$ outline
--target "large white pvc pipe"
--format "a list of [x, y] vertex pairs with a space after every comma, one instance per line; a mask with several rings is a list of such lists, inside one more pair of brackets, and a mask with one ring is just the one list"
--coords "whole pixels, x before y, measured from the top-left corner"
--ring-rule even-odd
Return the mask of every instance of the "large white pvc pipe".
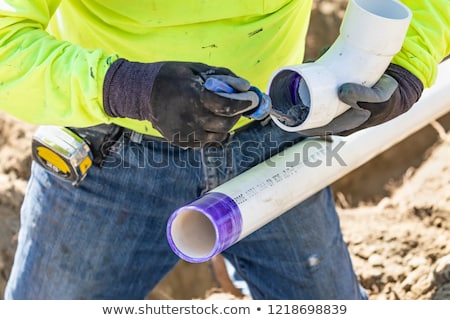
[[[399, 2], [391, 0], [351, 0], [348, 4], [340, 29], [340, 34], [336, 40], [323, 56], [314, 62], [280, 68], [271, 77], [267, 90], [272, 100], [273, 109], [278, 109], [284, 113], [293, 113], [298, 120], [297, 124], [286, 123], [275, 116], [271, 117], [279, 127], [286, 131], [294, 132], [308, 129], [322, 127], [351, 107], [338, 100], [337, 94], [338, 87], [345, 82], [358, 83], [370, 87], [378, 80], [385, 71], [393, 57], [401, 48], [412, 15], [410, 10], [406, 6]], [[300, 106], [292, 100], [298, 100], [305, 106], [304, 111], [300, 112]]]
[[[204, 262], [232, 245], [290, 209], [316, 192], [332, 183], [423, 127], [431, 121], [444, 115], [450, 111], [450, 59], [440, 65], [437, 81], [433, 87], [425, 90], [421, 98], [410, 111], [384, 124], [355, 133], [348, 137], [332, 137], [332, 142], [311, 139], [305, 140], [234, 178], [194, 201], [178, 209], [171, 215], [167, 227], [167, 237], [172, 250], [181, 258], [190, 262]], [[333, 150], [345, 164], [330, 158]]]

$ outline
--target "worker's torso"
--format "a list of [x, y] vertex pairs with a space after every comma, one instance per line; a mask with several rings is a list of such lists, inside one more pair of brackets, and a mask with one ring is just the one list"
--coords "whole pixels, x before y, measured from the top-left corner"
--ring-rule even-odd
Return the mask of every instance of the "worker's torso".
[[59, 8], [50, 25], [50, 31], [60, 38], [94, 49], [99, 47], [128, 59], [147, 62], [167, 60], [190, 61], [198, 61], [212, 65], [228, 67], [240, 75], [248, 78], [256, 85], [264, 87], [270, 75], [276, 67], [296, 62], [300, 62], [303, 56], [304, 42], [310, 12], [311, 0], [212, 0], [205, 1], [181, 0], [155, 0], [151, 1], [133, 0], [62, 0]]
[[[215, 66], [226, 67], [264, 91], [272, 74], [278, 67], [301, 62], [303, 58], [305, 39], [308, 26], [312, 0], [210, 0], [206, 1], [182, 0], [155, 0], [151, 1], [133, 0], [62, 0], [60, 5], [50, 24], [50, 31], [57, 37], [85, 47], [95, 49], [100, 47], [111, 53], [115, 53], [130, 60], [146, 62], [159, 61], [196, 61]], [[234, 128], [244, 126], [249, 120], [242, 117]], [[120, 125], [129, 126], [129, 119], [122, 119]]]

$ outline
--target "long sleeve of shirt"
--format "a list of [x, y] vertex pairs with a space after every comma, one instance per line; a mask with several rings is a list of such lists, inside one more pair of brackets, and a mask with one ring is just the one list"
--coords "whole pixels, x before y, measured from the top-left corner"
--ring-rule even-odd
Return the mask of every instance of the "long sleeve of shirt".
[[102, 87], [104, 75], [114, 56], [107, 53], [99, 48], [89, 49], [69, 42], [56, 39], [46, 31], [49, 23], [61, 1], [46, 1], [42, 0], [22, 1], [7, 1], [0, 1], [0, 108], [21, 119], [30, 123], [80, 126], [100, 123], [109, 121], [102, 107]]
[[[0, 2], [0, 108], [22, 120], [33, 123], [81, 127], [113, 122], [143, 133], [159, 135], [149, 122], [123, 118], [108, 118], [103, 109], [102, 100], [102, 86], [108, 66], [119, 57], [141, 62], [171, 61], [195, 61], [221, 67], [226, 67], [263, 89], [275, 68], [288, 64], [301, 63], [312, 0], [214, 0], [201, 2], [178, 0], [171, 1], [163, 0], [144, 1], [140, 0], [68, 0], [5, 0]], [[243, 125], [247, 119], [243, 118], [237, 125]]]
[[450, 0], [400, 0], [411, 9], [413, 16], [404, 42], [401, 51], [393, 58], [393, 62], [405, 68], [414, 74], [421, 80], [425, 87], [430, 87], [435, 81], [437, 74], [438, 65], [444, 58], [450, 54]]

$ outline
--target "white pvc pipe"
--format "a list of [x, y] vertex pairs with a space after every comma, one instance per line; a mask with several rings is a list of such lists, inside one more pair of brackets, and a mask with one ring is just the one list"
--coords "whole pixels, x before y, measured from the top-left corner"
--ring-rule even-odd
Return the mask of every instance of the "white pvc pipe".
[[[181, 258], [190, 262], [204, 262], [271, 221], [318, 191], [332, 183], [423, 127], [430, 122], [450, 112], [450, 59], [440, 64], [437, 81], [433, 87], [425, 90], [420, 100], [406, 113], [384, 124], [357, 132], [345, 138], [332, 136], [332, 142], [310, 139], [305, 140], [234, 178], [201, 197], [175, 211], [170, 218], [167, 227], [167, 237], [172, 250]], [[329, 157], [333, 149], [343, 163]]]
[[307, 115], [297, 116], [299, 123], [289, 124], [272, 115], [274, 122], [285, 131], [294, 132], [323, 126], [351, 107], [338, 100], [337, 94], [338, 87], [345, 82], [351, 82], [360, 84], [370, 87], [382, 76], [393, 57], [401, 48], [412, 15], [410, 10], [406, 6], [399, 2], [391, 0], [351, 0], [348, 4], [340, 29], [340, 34], [336, 40], [323, 56], [314, 62], [280, 68], [272, 75], [267, 90], [272, 100], [273, 108], [286, 113], [299, 110], [292, 98], [296, 93], [298, 87], [298, 97], [307, 110]]

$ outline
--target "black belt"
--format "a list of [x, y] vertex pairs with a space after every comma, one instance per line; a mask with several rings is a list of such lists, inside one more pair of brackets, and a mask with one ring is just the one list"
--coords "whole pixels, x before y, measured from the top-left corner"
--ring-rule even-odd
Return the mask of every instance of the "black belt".
[[[113, 124], [102, 124], [100, 125], [83, 128], [79, 128], [69, 127], [69, 129], [73, 131], [83, 138], [90, 148], [93, 156], [93, 164], [98, 167], [102, 166], [104, 160], [108, 155], [112, 146], [125, 134], [132, 142], [139, 143], [143, 140], [158, 140], [168, 142], [166, 138], [142, 134], [132, 130]], [[265, 125], [265, 121], [259, 121], [255, 120], [237, 129], [230, 133], [231, 136], [245, 130], [257, 125]]]

